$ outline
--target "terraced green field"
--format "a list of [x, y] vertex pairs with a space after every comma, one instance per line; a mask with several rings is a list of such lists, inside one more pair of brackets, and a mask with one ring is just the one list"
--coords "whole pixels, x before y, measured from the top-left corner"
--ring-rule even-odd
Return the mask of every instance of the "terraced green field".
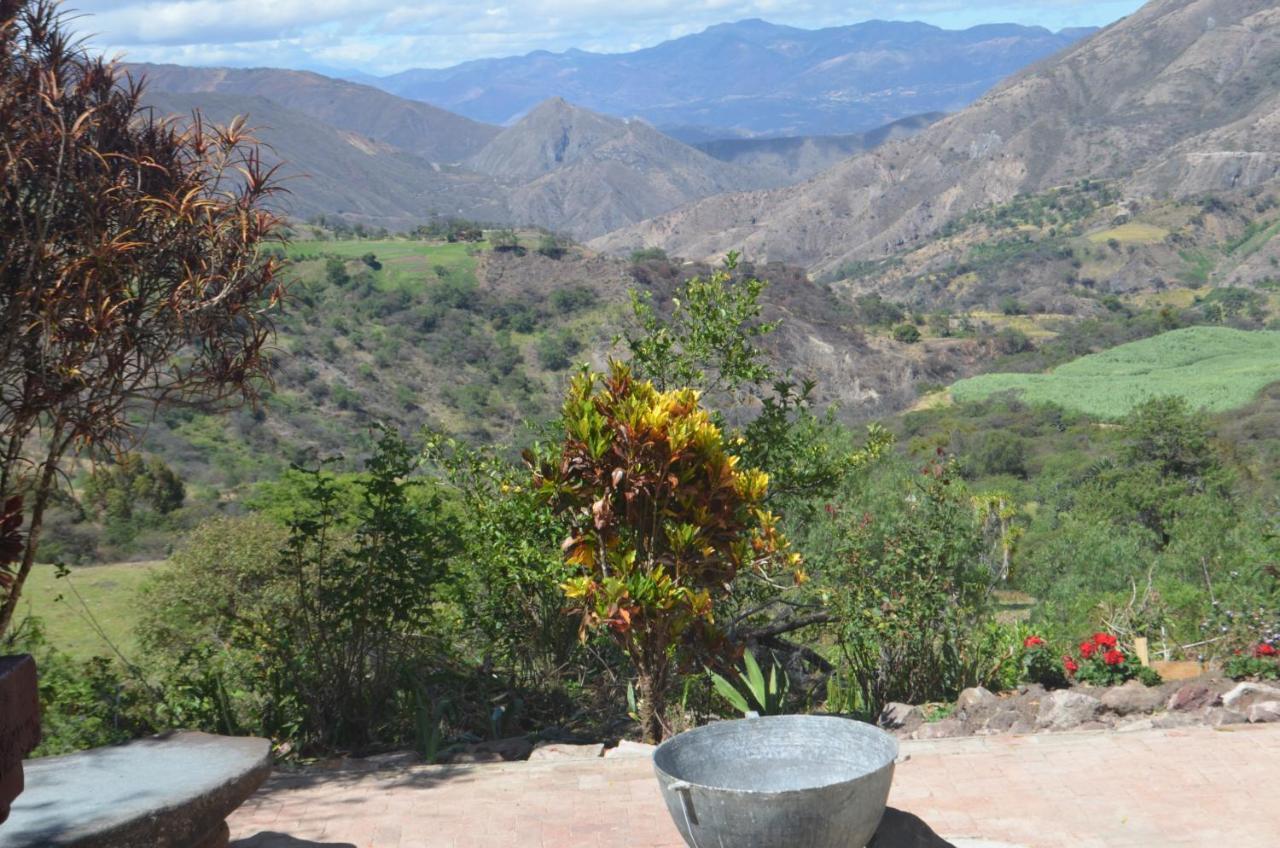
[[285, 250], [289, 258], [306, 264], [299, 266], [300, 276], [305, 277], [309, 271], [317, 273], [323, 270], [323, 257], [334, 256], [349, 260], [355, 260], [372, 253], [382, 265], [382, 269], [373, 275], [378, 288], [384, 291], [415, 290], [421, 286], [422, 280], [436, 268], [445, 269], [449, 274], [473, 275], [475, 270], [475, 253], [489, 248], [489, 243], [434, 243], [402, 239], [382, 240], [311, 241], [301, 240], [290, 243]]
[[1217, 412], [1247, 405], [1264, 386], [1280, 380], [1280, 332], [1250, 332], [1221, 327], [1193, 327], [1170, 332], [1077, 359], [1046, 374], [987, 374], [957, 382], [951, 389], [951, 397], [958, 402], [981, 399], [998, 392], [1015, 391], [1030, 403], [1051, 403], [1106, 419], [1122, 418], [1134, 405], [1154, 396], [1180, 395], [1194, 406]]

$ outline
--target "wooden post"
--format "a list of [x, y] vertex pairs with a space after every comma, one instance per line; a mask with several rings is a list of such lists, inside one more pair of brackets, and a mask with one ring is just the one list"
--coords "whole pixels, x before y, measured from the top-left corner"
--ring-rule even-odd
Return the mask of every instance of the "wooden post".
[[1150, 667], [1148, 645], [1148, 641], [1146, 637], [1135, 637], [1134, 644], [1135, 651], [1143, 667]]

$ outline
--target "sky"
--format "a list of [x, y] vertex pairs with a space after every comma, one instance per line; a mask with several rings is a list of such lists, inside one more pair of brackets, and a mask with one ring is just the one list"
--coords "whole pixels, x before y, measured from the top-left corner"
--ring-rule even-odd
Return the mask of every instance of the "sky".
[[870, 19], [917, 20], [948, 28], [962, 28], [982, 23], [1009, 22], [1057, 28], [1108, 24], [1143, 5], [1135, 0], [1031, 0], [1019, 3], [1002, 0], [727, 0], [540, 0], [265, 0], [67, 0], [64, 8], [80, 16], [74, 26], [97, 50], [131, 60], [200, 65], [266, 66], [385, 75], [414, 67], [444, 67], [473, 59], [524, 54], [536, 50], [562, 51], [571, 48], [602, 52], [625, 52], [698, 31], [717, 23], [753, 18], [810, 29], [849, 24]]

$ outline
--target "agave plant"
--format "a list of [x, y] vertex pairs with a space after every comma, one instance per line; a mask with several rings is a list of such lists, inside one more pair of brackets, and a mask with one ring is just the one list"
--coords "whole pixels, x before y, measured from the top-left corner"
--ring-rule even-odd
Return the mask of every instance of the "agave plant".
[[760, 715], [778, 715], [783, 713], [789, 682], [788, 677], [775, 660], [771, 666], [767, 682], [758, 663], [751, 652], [744, 653], [744, 668], [736, 673], [740, 685], [736, 685], [721, 675], [709, 670], [713, 685], [717, 693], [735, 709], [746, 715], [753, 712]]

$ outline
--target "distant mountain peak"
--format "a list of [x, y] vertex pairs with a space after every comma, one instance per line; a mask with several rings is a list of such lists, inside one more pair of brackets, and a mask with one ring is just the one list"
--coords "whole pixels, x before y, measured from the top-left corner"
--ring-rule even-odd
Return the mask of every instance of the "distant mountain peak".
[[627, 53], [537, 52], [526, 56], [476, 60], [449, 68], [410, 70], [381, 79], [379, 86], [397, 95], [427, 101], [489, 123], [511, 125], [553, 95], [607, 116], [638, 116], [664, 132], [680, 127], [703, 128], [716, 137], [846, 134], [867, 131], [912, 114], [961, 109], [1004, 77], [1072, 44], [1076, 36], [1054, 34], [1042, 28], [997, 23], [964, 31], [946, 30], [922, 22], [874, 21], [810, 30], [752, 18], [710, 26], [699, 32]]

